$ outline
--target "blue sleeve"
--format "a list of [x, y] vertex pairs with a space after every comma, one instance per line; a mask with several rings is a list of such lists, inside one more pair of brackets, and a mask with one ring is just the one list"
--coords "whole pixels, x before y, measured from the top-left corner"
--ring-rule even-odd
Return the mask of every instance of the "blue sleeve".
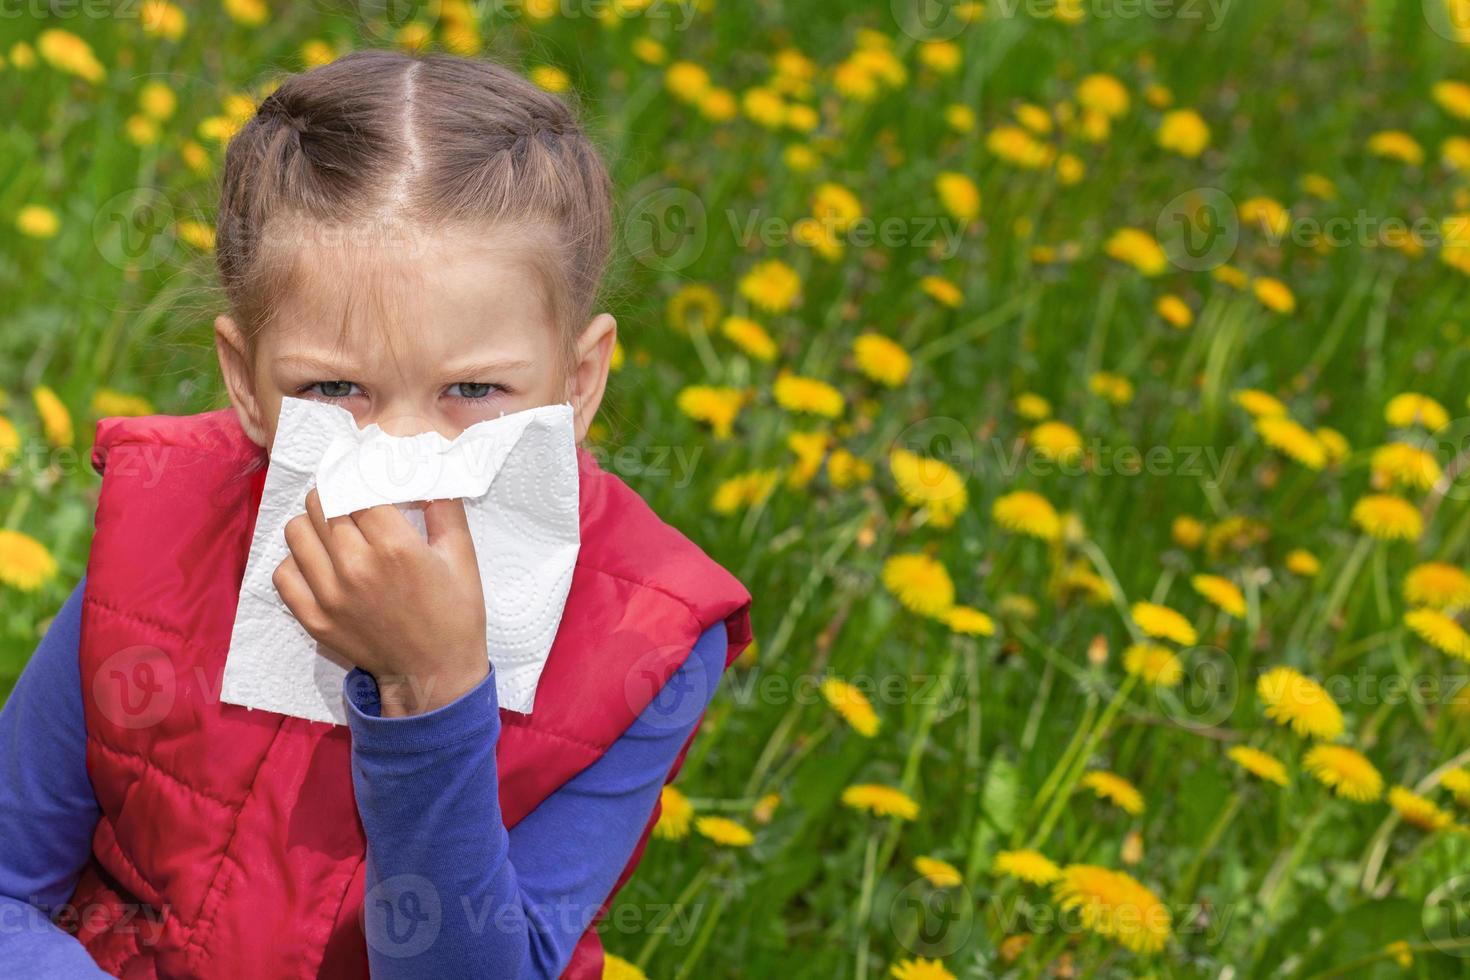
[[418, 717], [384, 719], [377, 714], [376, 690], [367, 676], [354, 670], [348, 681], [349, 722], [353, 737], [353, 779], [367, 842], [365, 917], [371, 971], [375, 980], [430, 976], [558, 977], [631, 856], [675, 759], [702, 716], [723, 673], [727, 641], [723, 622], [705, 631], [682, 666], [618, 741], [596, 762], [570, 780], [507, 833], [500, 812], [495, 751], [500, 727], [493, 675], [452, 703]]
[[0, 851], [0, 977], [105, 978], [81, 943], [52, 923], [46, 911], [67, 903], [91, 852], [91, 838], [100, 815], [85, 763], [85, 727], [79, 665], [80, 618], [85, 579], [75, 589], [54, 619], [0, 713]]

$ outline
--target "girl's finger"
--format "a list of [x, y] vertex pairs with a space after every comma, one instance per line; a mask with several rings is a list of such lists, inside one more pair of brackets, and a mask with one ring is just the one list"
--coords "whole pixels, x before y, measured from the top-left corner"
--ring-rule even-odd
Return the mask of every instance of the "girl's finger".
[[319, 605], [294, 558], [288, 555], [277, 568], [272, 577], [272, 581], [287, 608], [307, 632], [320, 643], [328, 643], [327, 634], [331, 631], [330, 620]]
[[424, 512], [427, 535], [430, 546], [444, 551], [455, 560], [473, 565], [476, 561], [473, 540], [462, 498], [430, 500]]
[[337, 591], [337, 581], [331, 557], [314, 521], [306, 516], [297, 516], [287, 523], [284, 530], [285, 539], [290, 553], [314, 596], [323, 605], [330, 606]]
[[321, 505], [317, 489], [313, 487], [306, 496], [306, 510], [335, 565], [349, 549], [362, 546], [364, 542], [361, 532], [350, 514], [330, 519], [325, 518]]
[[396, 543], [408, 547], [422, 543], [422, 538], [395, 504], [385, 504], [353, 512], [351, 516], [365, 541], [379, 547]]

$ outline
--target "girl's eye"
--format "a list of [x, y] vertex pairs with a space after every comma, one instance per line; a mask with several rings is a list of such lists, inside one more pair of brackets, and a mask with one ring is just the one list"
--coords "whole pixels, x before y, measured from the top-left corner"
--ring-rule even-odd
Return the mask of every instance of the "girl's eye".
[[461, 382], [450, 386], [450, 393], [455, 397], [472, 401], [484, 399], [495, 392], [501, 390], [501, 386], [490, 383], [481, 383]]
[[354, 394], [361, 394], [360, 390], [356, 391], [357, 385], [347, 381], [336, 380], [319, 382], [308, 386], [308, 391], [330, 399], [339, 399], [348, 397]]

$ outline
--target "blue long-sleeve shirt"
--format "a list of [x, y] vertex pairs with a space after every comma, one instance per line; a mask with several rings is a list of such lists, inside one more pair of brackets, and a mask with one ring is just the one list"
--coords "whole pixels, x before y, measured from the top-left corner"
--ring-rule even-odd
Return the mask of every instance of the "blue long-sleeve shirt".
[[[555, 977], [563, 970], [577, 941], [616, 881], [642, 832], [668, 771], [707, 705], [723, 671], [727, 633], [719, 622], [702, 634], [683, 665], [630, 727], [598, 761], [576, 775], [507, 832], [501, 818], [495, 753], [500, 725], [493, 671], [480, 685], [434, 712], [403, 718], [381, 718], [374, 685], [357, 671], [346, 683], [354, 788], [367, 842], [365, 917], [371, 975], [375, 978], [439, 976]], [[104, 976], [78, 941], [52, 923], [46, 912], [66, 903], [89, 856], [99, 810], [85, 767], [85, 727], [78, 657], [83, 581], [57, 615], [0, 714], [0, 954], [0, 977], [90, 978]], [[585, 835], [588, 826], [599, 828], [595, 842]]]

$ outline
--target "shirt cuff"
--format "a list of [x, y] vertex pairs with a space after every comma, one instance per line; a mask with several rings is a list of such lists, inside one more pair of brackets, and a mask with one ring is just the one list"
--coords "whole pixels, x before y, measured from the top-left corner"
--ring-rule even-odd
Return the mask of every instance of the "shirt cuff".
[[431, 711], [420, 714], [400, 717], [383, 717], [378, 687], [373, 677], [359, 668], [352, 668], [344, 680], [344, 701], [347, 707], [348, 723], [355, 745], [378, 752], [415, 753], [442, 748], [468, 738], [498, 739], [499, 719], [495, 674], [493, 667], [481, 682], [454, 700]]

